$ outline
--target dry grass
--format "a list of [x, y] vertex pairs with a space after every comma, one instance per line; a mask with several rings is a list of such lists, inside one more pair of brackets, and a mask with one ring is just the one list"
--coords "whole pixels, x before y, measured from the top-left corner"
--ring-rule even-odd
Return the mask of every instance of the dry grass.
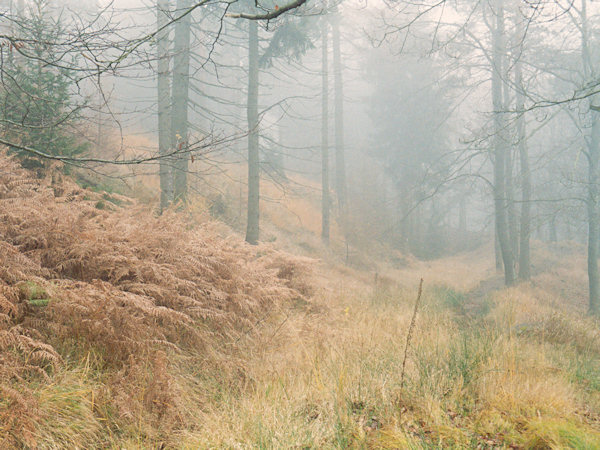
[[[405, 258], [405, 267], [362, 271], [289, 256], [268, 246], [248, 247], [236, 237], [222, 238], [225, 228], [209, 222], [198, 225], [191, 218], [171, 213], [159, 218], [125, 198], [91, 193], [57, 177], [36, 181], [4, 157], [0, 162], [0, 447], [87, 448], [600, 448], [600, 340], [597, 321], [585, 317], [582, 296], [585, 267], [580, 251], [573, 246], [534, 246], [536, 277], [529, 283], [497, 291], [489, 248], [437, 261], [419, 262]], [[404, 386], [401, 379], [404, 351], [420, 277], [426, 282], [408, 353]], [[315, 277], [305, 277], [309, 266], [317, 266]], [[115, 203], [130, 202], [126, 210]]]
[[[246, 395], [229, 395], [210, 405], [203, 418], [207, 428], [195, 433], [184, 433], [183, 448], [229, 447], [292, 448], [600, 448], [600, 378], [593, 372], [600, 367], [600, 353], [597, 347], [598, 324], [574, 312], [565, 301], [559, 310], [553, 297], [534, 283], [489, 294], [489, 308], [483, 315], [466, 321], [456, 303], [465, 300], [468, 294], [449, 287], [428, 286], [427, 279], [447, 279], [449, 274], [437, 273], [443, 262], [421, 271], [427, 283], [409, 355], [406, 387], [401, 387], [402, 356], [418, 277], [402, 283], [386, 283], [376, 289], [372, 279], [346, 269], [342, 273], [320, 269], [323, 280], [315, 301], [328, 307], [315, 314], [292, 318], [273, 349], [259, 353], [249, 369], [256, 384]], [[454, 285], [478, 287], [481, 274], [493, 273], [489, 264], [476, 253], [463, 257], [486, 268], [473, 271], [466, 265]], [[540, 325], [527, 332], [517, 326], [519, 320], [539, 320]], [[455, 276], [459, 268], [453, 266], [450, 273]]]
[[[66, 419], [49, 434], [43, 430], [64, 415], [56, 416], [56, 403], [64, 402], [65, 417], [70, 417], [68, 404], [90, 418], [90, 427], [111, 431], [99, 442], [93, 429], [81, 433], [81, 446], [105, 445], [130, 426], [129, 433], [152, 442], [195, 422], [189, 402], [197, 402], [193, 410], [198, 410], [206, 394], [200, 389], [190, 390], [197, 381], [185, 379], [194, 370], [213, 375], [219, 373], [224, 382], [238, 383], [245, 379], [243, 349], [281, 316], [281, 308], [293, 301], [307, 303], [303, 293], [310, 291], [301, 279], [310, 261], [287, 256], [267, 247], [252, 248], [236, 238], [223, 238], [211, 223], [197, 225], [182, 215], [169, 213], [159, 218], [127, 199], [88, 192], [55, 173], [44, 180], [36, 179], [8, 158], [0, 156], [0, 387], [3, 393], [0, 403], [0, 442], [2, 447], [15, 445], [70, 446], [73, 422]], [[81, 389], [72, 388], [70, 380], [84, 365], [93, 373], [81, 381]], [[132, 203], [125, 209], [118, 206], [119, 201]]]

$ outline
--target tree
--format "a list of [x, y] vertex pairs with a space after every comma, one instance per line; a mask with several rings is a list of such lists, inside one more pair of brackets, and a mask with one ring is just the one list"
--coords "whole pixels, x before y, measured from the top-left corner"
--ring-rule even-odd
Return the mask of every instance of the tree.
[[[56, 44], [65, 37], [60, 17], [54, 18], [49, 12], [49, 0], [35, 0], [29, 9], [28, 18], [22, 17], [20, 24], [26, 20], [27, 27], [20, 27], [19, 39], [27, 43], [27, 50], [30, 58], [12, 58], [12, 62], [4, 66], [3, 81], [0, 86], [2, 138], [26, 147], [43, 148], [48, 154], [72, 157], [79, 155], [87, 148], [87, 144], [76, 136], [72, 129], [81, 119], [81, 110], [85, 107], [86, 99], [77, 104], [73, 95], [74, 81], [74, 70], [64, 67], [53, 67], [44, 61], [58, 61], [61, 55], [57, 53]], [[14, 145], [13, 149], [24, 158], [28, 153]]]
[[259, 62], [258, 23], [252, 20], [249, 24], [249, 36], [248, 34], [249, 48], [248, 89], [247, 112], [248, 128], [249, 132], [248, 137], [248, 212], [246, 236], [246, 241], [254, 245], [258, 243], [259, 235], [260, 172], [258, 116]]
[[506, 184], [506, 175], [507, 155], [510, 150], [508, 146], [506, 115], [507, 110], [503, 97], [503, 81], [505, 77], [505, 56], [506, 50], [504, 36], [504, 11], [503, 0], [495, 0], [494, 5], [494, 13], [495, 23], [492, 30], [492, 95], [494, 132], [493, 155], [494, 177], [493, 183], [494, 189], [495, 222], [498, 241], [503, 261], [505, 282], [507, 286], [515, 283], [514, 259], [513, 248], [510, 239], [508, 216], [508, 206]]
[[[598, 259], [600, 255], [600, 213], [599, 209], [600, 193], [600, 110], [597, 106], [600, 102], [600, 96], [594, 95], [589, 98], [589, 111], [588, 116], [591, 130], [588, 138], [586, 155], [588, 164], [588, 196], [587, 201], [588, 223], [588, 274], [589, 296], [589, 313], [600, 316], [600, 275], [598, 267]], [[587, 82], [596, 78], [596, 73], [592, 60], [590, 48], [589, 24], [587, 14], [587, 0], [582, 0], [581, 9], [581, 54], [584, 79]]]
[[517, 13], [515, 17], [516, 23], [515, 35], [521, 44], [517, 47], [518, 51], [514, 65], [514, 80], [516, 99], [515, 107], [518, 115], [516, 121], [517, 142], [519, 155], [521, 188], [522, 193], [521, 200], [520, 224], [519, 233], [519, 269], [518, 276], [520, 280], [529, 280], [531, 276], [530, 247], [531, 223], [531, 201], [532, 197], [531, 178], [526, 130], [525, 115], [525, 86], [523, 80], [522, 66], [523, 50], [523, 44], [525, 37], [523, 26], [524, 18]]
[[321, 163], [322, 186], [321, 184], [322, 196], [321, 200], [322, 206], [322, 227], [321, 236], [324, 243], [328, 244], [330, 236], [330, 206], [329, 183], [329, 150], [328, 135], [329, 131], [328, 124], [329, 115], [328, 104], [329, 100], [328, 71], [328, 24], [326, 19], [322, 16], [321, 21], [321, 43], [322, 57], [321, 61], [322, 65], [321, 70], [322, 74], [321, 95]]
[[291, 21], [285, 21], [278, 27], [269, 40], [269, 45], [260, 56], [258, 25], [257, 21], [250, 21], [248, 31], [249, 56], [248, 77], [247, 115], [248, 133], [248, 197], [246, 241], [253, 245], [258, 243], [260, 232], [260, 180], [261, 168], [259, 135], [260, 137], [258, 104], [260, 80], [260, 66], [269, 67], [272, 63], [273, 58], [284, 56], [298, 59], [311, 45], [303, 27]]
[[[169, 77], [169, 51], [168, 6], [168, 0], [157, 0], [157, 27], [158, 33], [156, 37], [157, 43], [157, 55], [158, 121], [159, 149], [159, 155], [163, 156], [167, 154], [171, 146], [170, 122], [169, 118], [171, 99]], [[173, 181], [171, 168], [168, 161], [162, 158], [159, 163], [159, 171], [161, 195], [160, 200], [160, 210], [163, 211], [173, 199], [172, 185]]]
[[[185, 26], [193, 11], [212, 2], [209, 0], [182, 0], [178, 2], [177, 14], [168, 17], [167, 21], [150, 33], [145, 26], [120, 29], [118, 22], [120, 13], [131, 13], [117, 10], [112, 3], [93, 14], [80, 4], [67, 8], [52, 8], [52, 13], [47, 15], [48, 20], [67, 9], [67, 14], [71, 19], [67, 33], [61, 33], [60, 40], [41, 40], [31, 36], [32, 24], [21, 16], [26, 1], [17, 0], [17, 14], [2, 13], [2, 25], [8, 24], [0, 33], [2, 58], [0, 83], [4, 92], [13, 92], [10, 62], [42, 66], [49, 73], [68, 74], [69, 88], [67, 92], [72, 99], [81, 98], [87, 100], [85, 93], [94, 83], [105, 102], [100, 80], [107, 74], [116, 79], [121, 75], [119, 71], [135, 71], [156, 60], [156, 54], [150, 57], [149, 46], [169, 28], [175, 26], [179, 31], [175, 46], [183, 51], [177, 50], [174, 77], [184, 82], [175, 84], [173, 98], [186, 98], [186, 81], [189, 77], [189, 70], [185, 71], [186, 53], [189, 57], [189, 39], [184, 39], [189, 33], [189, 27]], [[22, 142], [18, 133], [11, 135], [4, 133], [0, 138], [0, 143], [33, 157], [61, 161], [68, 164], [88, 167], [95, 164], [134, 165], [158, 162], [162, 160], [176, 159], [179, 165], [178, 176], [175, 184], [178, 189], [177, 198], [185, 197], [188, 158], [190, 153], [206, 148], [214, 142], [207, 138], [199, 145], [191, 146], [187, 140], [186, 123], [187, 107], [180, 106], [186, 102], [178, 101], [173, 104], [174, 121], [180, 132], [171, 130], [170, 140], [177, 139], [176, 145], [171, 145], [167, 153], [158, 153], [123, 159], [121, 150], [114, 152], [114, 157], [86, 156], [71, 154], [54, 154], [41, 144]], [[249, 20], [272, 20], [304, 4], [306, 0], [295, 0], [288, 4], [276, 5], [257, 14], [244, 14], [236, 16]], [[81, 102], [63, 117], [55, 117], [57, 123], [49, 127], [55, 129], [58, 123], [62, 124], [80, 114], [86, 103]], [[2, 124], [2, 128], [27, 129], [27, 124], [12, 123], [9, 117]], [[136, 113], [124, 111], [116, 113], [109, 108], [108, 113], [120, 129], [119, 116]], [[221, 24], [226, 16], [235, 17], [228, 13], [229, 3], [220, 18]], [[214, 46], [221, 36], [216, 35]], [[37, 49], [44, 49], [43, 53], [36, 53]], [[183, 21], [184, 27], [176, 26]], [[78, 14], [85, 9], [86, 14]], [[75, 133], [80, 138], [82, 133]]]
[[[432, 58], [422, 58], [409, 54], [394, 57], [383, 50], [370, 52], [367, 76], [373, 87], [368, 111], [371, 122], [369, 128], [368, 155], [375, 158], [380, 164], [384, 179], [389, 181], [393, 190], [387, 207], [392, 209], [394, 220], [383, 235], [386, 245], [397, 247], [421, 257], [435, 256], [443, 246], [443, 235], [440, 224], [444, 217], [443, 194], [448, 190], [443, 181], [448, 178], [450, 162], [445, 156], [449, 149], [448, 135], [449, 131], [447, 120], [450, 115], [449, 95], [452, 88], [448, 85], [441, 86], [435, 81], [441, 77], [442, 67]], [[382, 183], [380, 195], [386, 191], [386, 185]]]
[[334, 105], [335, 127], [335, 169], [336, 189], [338, 204], [342, 218], [342, 222], [345, 222], [346, 192], [346, 170], [344, 140], [344, 100], [343, 77], [342, 62], [340, 40], [340, 21], [341, 17], [336, 8], [332, 17], [331, 25], [332, 31], [333, 64], [334, 82]]
[[189, 85], [191, 14], [184, 14], [190, 7], [190, 0], [177, 0], [177, 11], [186, 15], [175, 23], [174, 37], [173, 60], [172, 102], [171, 115], [171, 148], [185, 151], [175, 160], [174, 170], [173, 191], [174, 201], [185, 203], [187, 199], [187, 176], [189, 160], [189, 154], [185, 150], [189, 147], [188, 124]]

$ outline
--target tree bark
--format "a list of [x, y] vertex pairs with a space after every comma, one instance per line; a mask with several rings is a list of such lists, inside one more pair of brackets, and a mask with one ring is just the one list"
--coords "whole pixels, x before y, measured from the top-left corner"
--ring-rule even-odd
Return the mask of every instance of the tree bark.
[[[189, 14], [175, 22], [174, 43], [174, 54], [171, 122], [171, 148], [183, 151], [176, 158], [174, 166], [174, 179], [173, 183], [174, 193], [174, 201], [183, 203], [187, 202], [187, 177], [189, 156], [188, 149], [188, 117], [189, 81], [191, 15]], [[190, 6], [190, 0], [178, 0], [176, 14], [180, 15]]]
[[247, 220], [246, 241], [253, 245], [257, 245], [259, 238], [259, 218], [260, 214], [259, 210], [260, 196], [260, 167], [258, 117], [258, 101], [259, 79], [258, 54], [259, 50], [258, 35], [258, 26], [257, 22], [253, 20], [249, 22], [249, 65], [247, 109], [248, 133], [248, 201]]
[[465, 195], [461, 195], [459, 201], [459, 214], [458, 227], [461, 244], [462, 245], [466, 244], [467, 239], [468, 235], [467, 222], [467, 199]]
[[600, 248], [599, 244], [600, 230], [600, 217], [598, 205], [599, 197], [599, 188], [598, 184], [600, 181], [599, 171], [600, 153], [600, 122], [597, 112], [591, 112], [593, 116], [592, 133], [588, 148], [588, 198], [587, 202], [588, 218], [588, 268], [589, 290], [589, 314], [600, 315], [600, 277], [598, 269], [598, 257], [600, 257]]
[[[505, 185], [507, 214], [509, 237], [512, 253], [515, 258], [519, 253], [519, 243], [518, 220], [517, 212], [515, 207], [514, 190], [513, 164], [512, 145], [507, 145], [506, 150], [506, 166]], [[505, 102], [505, 110], [509, 109], [508, 104]]]
[[498, 235], [497, 230], [496, 224], [494, 221], [494, 244], [495, 260], [495, 264], [496, 272], [499, 273], [503, 272], [503, 264], [502, 255], [500, 247]]
[[329, 186], [329, 164], [328, 131], [328, 26], [326, 18], [321, 16], [322, 54], [322, 105], [321, 128], [321, 145], [322, 167], [322, 229], [321, 234], [323, 242], [328, 244], [330, 237], [330, 209]]
[[[159, 155], [163, 156], [168, 153], [171, 146], [170, 122], [169, 113], [171, 100], [169, 78], [169, 31], [165, 29], [157, 33], [157, 54], [158, 66], [157, 71], [158, 83], [158, 123]], [[172, 173], [169, 161], [161, 158], [159, 165], [159, 173], [161, 194], [160, 201], [160, 212], [167, 208], [173, 197], [172, 186]], [[158, 0], [157, 5], [157, 28], [160, 29], [166, 25], [169, 21], [168, 12], [168, 0]]]
[[337, 12], [333, 15], [332, 26], [332, 36], [333, 58], [334, 77], [335, 137], [335, 156], [336, 178], [336, 189], [339, 209], [343, 218], [346, 204], [346, 180], [345, 159], [344, 136], [343, 85], [343, 79], [340, 40], [339, 22], [340, 18]]
[[496, 23], [492, 35], [493, 46], [492, 83], [492, 91], [494, 127], [494, 194], [495, 220], [500, 250], [504, 267], [505, 284], [509, 286], [515, 283], [514, 259], [509, 232], [506, 190], [506, 170], [508, 141], [506, 137], [506, 130], [505, 107], [503, 103], [502, 88], [504, 69], [504, 55], [505, 51], [504, 34], [504, 13], [502, 0], [496, 0]]
[[[590, 110], [590, 115], [592, 128], [587, 147], [588, 171], [588, 193], [587, 204], [588, 226], [588, 273], [589, 295], [589, 314], [600, 315], [600, 275], [598, 271], [598, 258], [600, 254], [599, 236], [600, 232], [600, 216], [598, 207], [599, 193], [599, 188], [598, 184], [600, 180], [599, 172], [600, 154], [600, 118], [598, 112]], [[582, 22], [581, 30], [582, 40], [582, 62], [585, 79], [590, 80], [595, 78], [589, 47], [589, 43], [586, 0], [582, 0], [581, 14]], [[590, 98], [590, 106], [598, 106], [600, 96], [596, 95]]]
[[551, 218], [550, 222], [549, 223], [549, 241], [553, 243], [557, 242], [558, 240], [557, 223], [557, 213], [554, 213]]
[[[513, 165], [514, 167], [512, 143], [507, 136], [506, 148], [505, 159], [506, 157], [505, 180], [505, 189], [509, 238], [512, 252], [514, 259], [519, 253], [518, 220], [515, 203], [514, 188]], [[503, 63], [504, 67], [502, 72], [502, 76], [507, 78], [502, 80], [503, 94], [503, 107], [504, 111], [508, 111], [511, 106], [511, 88], [506, 81], [509, 77], [508, 68], [508, 55], [505, 55], [505, 59]], [[507, 52], [505, 44], [503, 52]], [[508, 129], [506, 134], [508, 136]], [[507, 125], [505, 120], [505, 126]]]
[[[518, 275], [520, 280], [529, 280], [531, 276], [530, 249], [531, 221], [531, 198], [532, 194], [531, 181], [531, 176], [529, 164], [528, 148], [526, 138], [526, 127], [524, 113], [524, 89], [522, 77], [522, 65], [520, 59], [515, 63], [516, 108], [518, 112], [517, 125], [518, 146], [520, 162], [520, 172], [522, 196], [521, 199], [519, 249], [519, 271]], [[519, 32], [517, 37], [521, 38], [523, 32]], [[522, 29], [521, 25], [518, 29]]]

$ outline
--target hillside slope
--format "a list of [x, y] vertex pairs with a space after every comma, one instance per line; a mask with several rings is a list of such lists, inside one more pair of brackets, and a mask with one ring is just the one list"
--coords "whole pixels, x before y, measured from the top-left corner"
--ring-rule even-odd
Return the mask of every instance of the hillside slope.
[[301, 279], [308, 262], [266, 247], [249, 247], [238, 237], [223, 238], [223, 227], [209, 221], [198, 225], [191, 218], [171, 213], [157, 217], [128, 198], [86, 191], [55, 172], [39, 180], [7, 157], [0, 154], [0, 392], [0, 448], [16, 446], [80, 448], [120, 446], [130, 438], [146, 443], [166, 440], [177, 430], [197, 427], [197, 411], [209, 395], [193, 376], [204, 378], [219, 377], [219, 382], [238, 384], [244, 379], [245, 350], [278, 317], [280, 308], [290, 302], [304, 302], [309, 287]]
[[[356, 271], [349, 268], [320, 268], [314, 306], [324, 308], [316, 315], [293, 315], [271, 349], [258, 353], [248, 367], [255, 385], [243, 395], [227, 393], [222, 402], [215, 402], [201, 415], [207, 429], [199, 433], [186, 433], [185, 448], [465, 448], [600, 449], [600, 341], [598, 321], [586, 317], [581, 308], [581, 284], [585, 277], [585, 264], [581, 264], [583, 252], [574, 245], [546, 247], [538, 243], [534, 247], [534, 262], [539, 271], [532, 281], [509, 289], [502, 288], [487, 249], [376, 274]], [[420, 276], [426, 281], [414, 327], [411, 321]], [[407, 335], [410, 329], [412, 337], [404, 364]]]
[[[574, 243], [533, 244], [534, 277], [531, 281], [506, 290], [493, 267], [490, 247], [433, 261], [403, 260], [401, 267], [379, 259], [373, 271], [347, 267], [326, 253], [321, 261], [283, 254], [272, 245], [248, 246], [225, 226], [190, 213], [168, 213], [160, 217], [128, 198], [85, 190], [55, 172], [39, 180], [2, 155], [0, 167], [0, 448], [600, 448], [600, 338], [598, 321], [585, 316], [585, 252]], [[420, 277], [426, 281], [415, 322], [411, 321]]]

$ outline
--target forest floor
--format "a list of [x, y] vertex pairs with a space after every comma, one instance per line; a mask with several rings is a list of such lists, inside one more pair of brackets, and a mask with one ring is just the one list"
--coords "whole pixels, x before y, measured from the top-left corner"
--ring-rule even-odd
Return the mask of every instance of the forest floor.
[[[533, 279], [506, 290], [494, 269], [491, 247], [432, 261], [405, 260], [404, 264], [379, 263], [377, 271], [348, 267], [328, 253], [309, 250], [314, 259], [284, 253], [274, 244], [249, 247], [227, 227], [198, 215], [169, 214], [161, 219], [128, 198], [83, 190], [68, 180], [38, 179], [0, 157], [0, 448], [563, 448], [600, 448], [600, 338], [598, 322], [586, 316], [585, 267], [584, 249], [575, 243], [533, 244]], [[421, 277], [425, 284], [413, 328], [411, 321]]]
[[[573, 274], [571, 263], [583, 268], [581, 255], [569, 245], [537, 246], [534, 254], [540, 267], [532, 281], [506, 290], [493, 268], [488, 249], [393, 270], [377, 277], [347, 268], [319, 268], [319, 289], [313, 298], [315, 312], [294, 315], [268, 346], [258, 351], [248, 369], [253, 381], [250, 391], [216, 403], [203, 414], [207, 431], [189, 438], [193, 446], [287, 448], [600, 448], [600, 342], [597, 323], [584, 317], [581, 274]], [[408, 353], [404, 386], [401, 377], [408, 330], [421, 276], [425, 287]]]

